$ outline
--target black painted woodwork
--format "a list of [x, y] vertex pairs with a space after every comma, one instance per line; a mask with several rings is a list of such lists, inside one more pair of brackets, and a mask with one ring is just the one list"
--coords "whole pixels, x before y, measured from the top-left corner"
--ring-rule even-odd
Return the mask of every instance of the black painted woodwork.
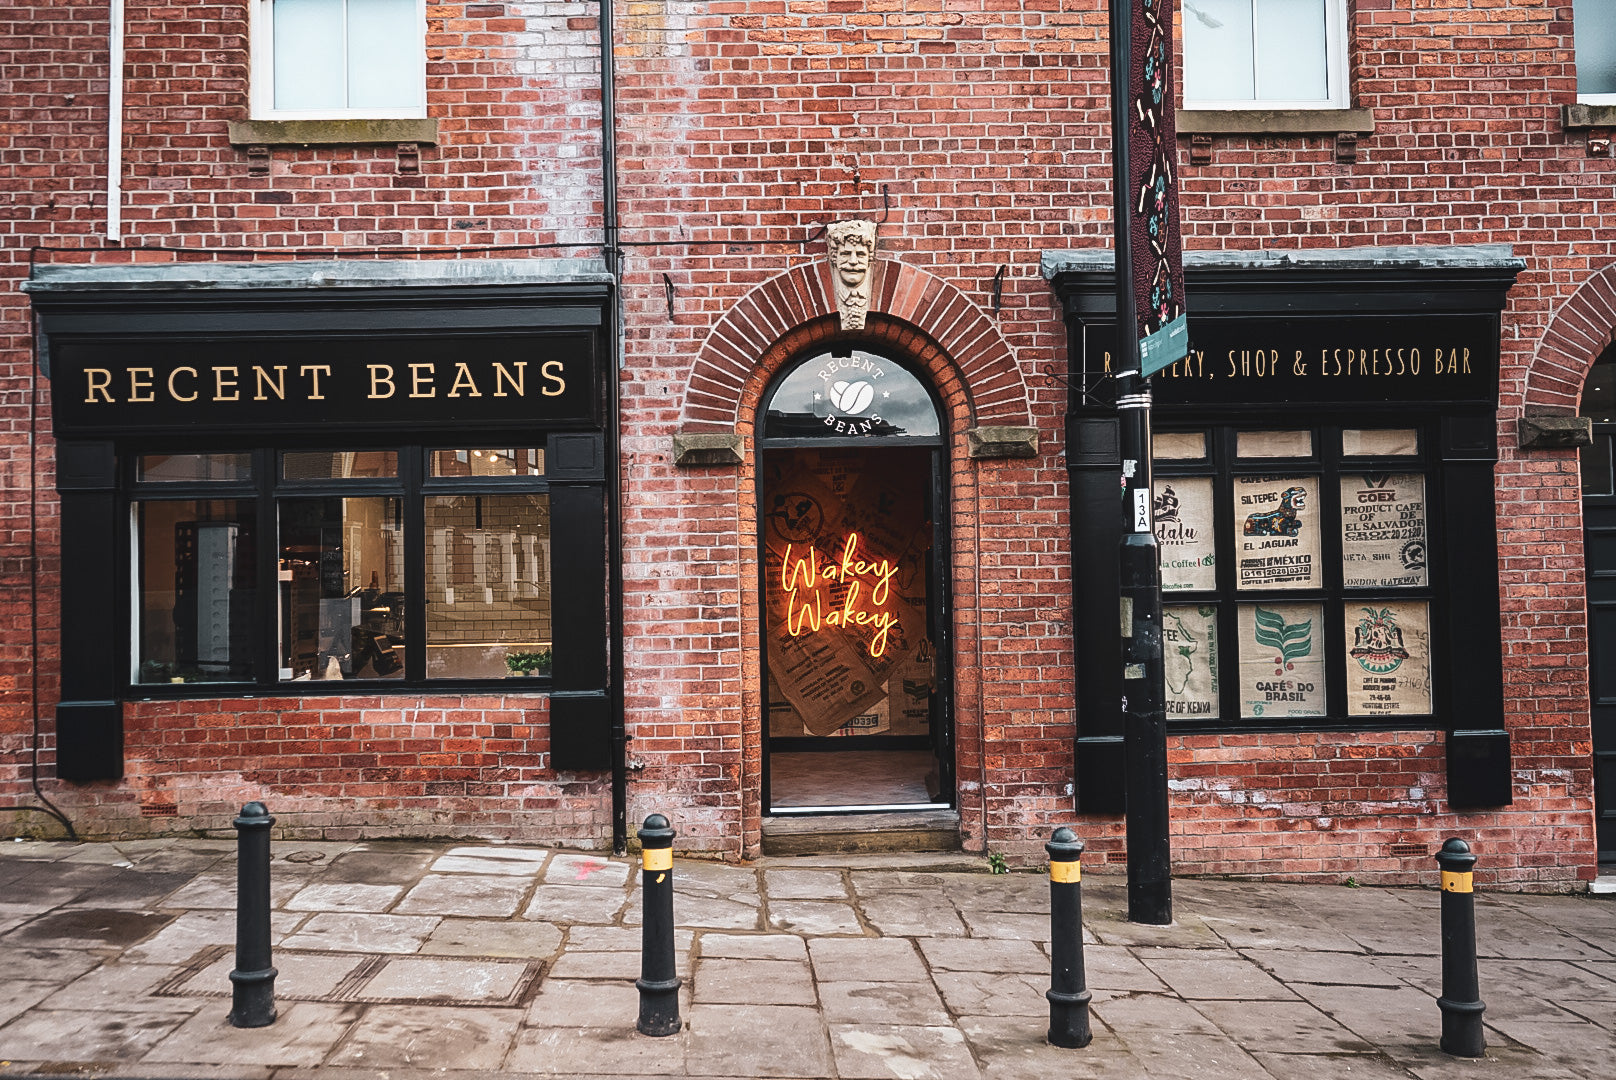
[[[1509, 265], [1420, 267], [1368, 265], [1191, 266], [1187, 269], [1191, 349], [1205, 353], [1152, 378], [1156, 426], [1162, 430], [1247, 424], [1261, 426], [1414, 426], [1440, 435], [1435, 454], [1426, 456], [1429, 543], [1449, 541], [1439, 581], [1433, 570], [1433, 718], [1347, 718], [1344, 694], [1331, 687], [1331, 716], [1266, 724], [1228, 716], [1216, 721], [1172, 721], [1169, 729], [1180, 733], [1261, 730], [1359, 730], [1434, 726], [1447, 730], [1448, 790], [1454, 807], [1496, 806], [1510, 802], [1510, 746], [1503, 722], [1501, 645], [1494, 489], [1499, 313], [1517, 271]], [[1121, 711], [1117, 646], [1086, 637], [1085, 622], [1115, 640], [1116, 625], [1119, 460], [1095, 453], [1094, 424], [1115, 417], [1116, 383], [1104, 365], [1115, 340], [1113, 275], [1108, 271], [1082, 270], [1058, 274], [1052, 282], [1066, 317], [1070, 355], [1068, 436], [1074, 554], [1074, 618], [1077, 624], [1078, 804], [1083, 811], [1114, 812], [1120, 804]], [[1229, 378], [1230, 349], [1237, 366], [1261, 350], [1278, 353], [1282, 363]], [[1436, 375], [1435, 349], [1460, 350], [1457, 371]], [[1351, 373], [1322, 375], [1318, 364], [1327, 352], [1330, 364], [1352, 362]], [[1421, 375], [1412, 375], [1410, 349], [1421, 349]]]
[[[201, 289], [185, 285], [79, 285], [33, 291], [42, 372], [51, 377], [62, 529], [62, 700], [57, 712], [59, 777], [76, 782], [122, 776], [122, 701], [129, 697], [209, 697], [370, 692], [513, 692], [504, 680], [426, 680], [424, 647], [409, 648], [404, 680], [283, 683], [277, 677], [275, 501], [290, 485], [274, 480], [278, 452], [294, 449], [403, 448], [398, 479], [343, 482], [342, 495], [404, 495], [410, 642], [425, 643], [421, 495], [452, 487], [421, 475], [427, 446], [547, 446], [547, 476], [541, 480], [488, 478], [493, 489], [550, 490], [555, 619], [552, 748], [557, 769], [607, 769], [610, 698], [606, 507], [611, 419], [605, 370], [607, 283], [501, 285]], [[132, 460], [142, 453], [193, 453], [253, 451], [255, 480], [233, 485], [163, 485], [163, 498], [226, 497], [257, 499], [260, 612], [253, 622], [255, 678], [241, 683], [130, 684], [129, 506], [136, 490]], [[197, 380], [182, 372], [175, 385], [185, 396], [214, 365], [240, 368], [241, 401], [180, 402], [167, 392], [167, 375], [180, 367], [198, 368]], [[85, 402], [85, 366], [113, 369], [120, 403]], [[290, 392], [297, 367], [330, 365], [319, 401]], [[286, 365], [286, 400], [265, 387], [258, 402], [252, 365]], [[370, 397], [367, 363], [386, 364], [396, 382], [392, 396]], [[448, 397], [461, 362], [467, 365], [481, 393]], [[526, 394], [514, 395], [510, 378], [525, 361]], [[505, 363], [507, 376], [497, 387], [486, 383], [495, 363]]]

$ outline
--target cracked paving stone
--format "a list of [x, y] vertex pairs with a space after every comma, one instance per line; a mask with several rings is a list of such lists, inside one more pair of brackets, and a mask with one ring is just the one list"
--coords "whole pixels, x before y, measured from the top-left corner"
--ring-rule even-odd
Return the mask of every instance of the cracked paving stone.
[[366, 1067], [374, 1069], [417, 1068], [442, 1068], [445, 1063], [452, 1063], [454, 1069], [498, 1070], [515, 1041], [521, 1022], [520, 1009], [471, 1009], [434, 1006], [371, 1006], [355, 1024], [327, 1063], [332, 1066]]
[[980, 1074], [963, 1034], [953, 1026], [851, 1025], [832, 1024], [830, 1029], [832, 1048], [839, 1076], [851, 1080], [885, 1080], [890, 1077], [905, 1080], [968, 1080]]

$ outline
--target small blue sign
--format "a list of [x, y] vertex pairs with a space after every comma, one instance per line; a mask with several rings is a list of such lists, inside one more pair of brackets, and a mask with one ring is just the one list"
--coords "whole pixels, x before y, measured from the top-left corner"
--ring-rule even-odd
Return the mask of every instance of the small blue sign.
[[1148, 377], [1184, 358], [1188, 350], [1187, 316], [1181, 314], [1166, 324], [1159, 330], [1140, 339], [1140, 377]]

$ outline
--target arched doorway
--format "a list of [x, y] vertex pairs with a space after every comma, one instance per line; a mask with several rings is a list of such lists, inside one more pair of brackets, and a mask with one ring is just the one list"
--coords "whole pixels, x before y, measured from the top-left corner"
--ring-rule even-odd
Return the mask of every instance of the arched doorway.
[[1590, 684], [1592, 736], [1594, 752], [1597, 844], [1601, 863], [1616, 862], [1616, 467], [1616, 339], [1612, 340], [1587, 374], [1580, 412], [1593, 420], [1592, 443], [1581, 453], [1581, 468], [1590, 644]]
[[838, 347], [806, 356], [781, 372], [762, 398], [757, 488], [761, 579], [764, 701], [764, 814], [815, 815], [946, 809], [954, 804], [954, 753], [950, 669], [946, 457], [939, 405], [924, 382], [892, 357], [872, 350]]

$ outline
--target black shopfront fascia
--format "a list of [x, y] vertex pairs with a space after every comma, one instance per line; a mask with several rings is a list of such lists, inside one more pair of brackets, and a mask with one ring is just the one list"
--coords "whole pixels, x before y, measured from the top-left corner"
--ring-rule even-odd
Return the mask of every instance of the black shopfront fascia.
[[[1404, 718], [1347, 717], [1338, 696], [1325, 718], [1269, 723], [1251, 719], [1173, 721], [1170, 731], [1183, 734], [1277, 730], [1443, 729], [1446, 733], [1449, 804], [1459, 809], [1511, 803], [1510, 744], [1503, 722], [1502, 668], [1494, 480], [1500, 313], [1520, 263], [1506, 254], [1502, 258], [1401, 265], [1341, 259], [1294, 265], [1187, 257], [1191, 357], [1152, 378], [1155, 429], [1403, 427], [1420, 430], [1431, 512], [1429, 544], [1443, 556], [1433, 563], [1431, 587], [1432, 713]], [[1093, 257], [1068, 261], [1051, 277], [1067, 323], [1071, 368], [1067, 439], [1072, 508], [1078, 724], [1076, 755], [1079, 810], [1116, 814], [1124, 809], [1121, 649], [1115, 613], [1119, 589], [1118, 549], [1122, 525], [1118, 480], [1122, 470], [1113, 381], [1106, 372], [1115, 338], [1112, 273]], [[1419, 349], [1420, 375], [1411, 373], [1414, 350]]]
[[[58, 777], [76, 782], [122, 777], [124, 699], [168, 695], [170, 688], [131, 684], [129, 479], [132, 459], [143, 453], [220, 453], [233, 451], [451, 446], [543, 446], [551, 518], [552, 606], [566, 627], [554, 637], [549, 716], [553, 765], [565, 771], [610, 768], [610, 702], [607, 507], [614, 432], [608, 396], [607, 285], [582, 282], [322, 289], [33, 288], [42, 373], [50, 378], [61, 519], [61, 698], [57, 709]], [[506, 685], [447, 680], [277, 683], [275, 666], [259, 663], [256, 682], [174, 687], [175, 695], [233, 698], [319, 693], [450, 693], [471, 689], [509, 691]], [[272, 618], [263, 617], [257, 655], [271, 655]]]

